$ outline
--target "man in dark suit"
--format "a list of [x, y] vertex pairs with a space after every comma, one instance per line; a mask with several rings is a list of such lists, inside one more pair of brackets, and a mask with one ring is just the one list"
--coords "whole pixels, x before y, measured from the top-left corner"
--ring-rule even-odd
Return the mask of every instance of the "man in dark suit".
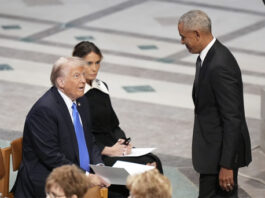
[[[44, 191], [45, 185], [45, 181], [52, 169], [67, 164], [75, 164], [85, 171], [89, 173], [89, 164], [97, 164], [102, 163], [100, 152], [95, 143], [94, 137], [91, 132], [91, 125], [88, 110], [87, 98], [80, 98], [84, 93], [85, 84], [84, 67], [87, 64], [82, 60], [75, 57], [68, 58], [60, 58], [54, 65], [51, 74], [51, 81], [53, 85], [34, 105], [26, 117], [23, 136], [23, 157], [14, 189], [15, 197], [20, 198], [39, 198], [46, 197]], [[99, 185], [106, 184], [100, 178], [92, 174], [88, 175], [95, 185]]]
[[197, 10], [193, 10], [183, 15], [179, 20], [178, 27], [181, 38], [181, 43], [185, 44], [190, 53], [195, 54], [199, 54], [196, 64], [196, 72], [192, 94], [195, 107], [195, 116], [192, 149], [192, 159], [195, 170], [200, 173], [199, 198], [222, 197], [237, 197], [237, 175], [239, 167], [247, 166], [251, 161], [251, 150], [249, 134], [245, 118], [241, 72], [236, 60], [229, 50], [214, 37], [211, 32], [211, 20], [204, 12]]

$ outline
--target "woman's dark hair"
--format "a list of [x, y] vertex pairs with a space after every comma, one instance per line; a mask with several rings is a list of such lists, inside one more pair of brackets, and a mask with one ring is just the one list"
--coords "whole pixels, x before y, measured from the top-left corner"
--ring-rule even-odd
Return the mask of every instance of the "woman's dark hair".
[[102, 58], [103, 57], [101, 52], [99, 48], [92, 42], [87, 41], [83, 41], [79, 43], [74, 47], [74, 49], [72, 55], [78, 57], [82, 58], [86, 56], [88, 54], [92, 52], [93, 52], [100, 56], [101, 60]]

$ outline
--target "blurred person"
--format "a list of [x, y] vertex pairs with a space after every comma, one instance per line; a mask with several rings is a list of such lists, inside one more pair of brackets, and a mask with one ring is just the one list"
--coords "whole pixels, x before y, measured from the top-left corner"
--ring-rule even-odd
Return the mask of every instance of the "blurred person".
[[[55, 63], [52, 69], [51, 76], [51, 82], [53, 86], [35, 103], [28, 114], [26, 118], [23, 135], [23, 140], [22, 161], [18, 173], [17, 179], [13, 189], [16, 198], [39, 198], [46, 197], [45, 192], [45, 181], [47, 177], [54, 168], [67, 164], [75, 164], [80, 167], [83, 171], [90, 172], [89, 164], [99, 164], [103, 163], [100, 152], [96, 144], [90, 128], [91, 124], [88, 104], [86, 99], [80, 97], [84, 96], [85, 80], [85, 67], [86, 63], [81, 59], [76, 57], [61, 57]], [[107, 185], [100, 177], [94, 180], [95, 185]]]
[[237, 197], [237, 182], [238, 168], [248, 165], [251, 161], [251, 149], [249, 133], [245, 117], [243, 95], [243, 86], [241, 72], [237, 62], [231, 52], [212, 35], [211, 26], [211, 21], [207, 14], [199, 10], [192, 10], [181, 16], [178, 23], [178, 28], [181, 39], [181, 43], [185, 45], [189, 52], [193, 54], [199, 54], [196, 64], [196, 71], [192, 95], [195, 107], [195, 116], [192, 147], [192, 159], [194, 168], [200, 175], [199, 198], [218, 197]]
[[[162, 174], [163, 172], [162, 165], [160, 159], [152, 153], [143, 156], [137, 157], [122, 157], [123, 155], [131, 153], [132, 143], [125, 144], [126, 135], [123, 130], [119, 126], [119, 121], [117, 116], [112, 106], [110, 98], [107, 84], [101, 80], [97, 79], [97, 75], [100, 68], [100, 64], [103, 57], [101, 52], [99, 48], [93, 43], [88, 41], [82, 41], [75, 46], [72, 55], [82, 58], [86, 61], [88, 65], [86, 68], [86, 82], [87, 84], [85, 96], [87, 99], [90, 106], [91, 115], [92, 123], [92, 132], [95, 136], [96, 142], [100, 149], [104, 163], [108, 166], [112, 166], [117, 160], [126, 161], [142, 164], [152, 165], [156, 167]], [[128, 191], [126, 188], [117, 187], [117, 190], [113, 190], [116, 188], [113, 186], [109, 190], [111, 195], [112, 191], [117, 191], [127, 197]]]
[[129, 189], [130, 193], [130, 194], [129, 198], [171, 198], [172, 196], [172, 187], [170, 182], [168, 178], [163, 175], [159, 173], [157, 169], [153, 169], [140, 174], [132, 175], [128, 177], [127, 182], [127, 188]]
[[85, 175], [83, 171], [82, 171], [75, 165], [63, 165], [52, 170], [52, 171], [49, 175], [46, 181], [45, 192], [46, 190], [46, 198], [54, 198], [58, 197], [63, 198], [83, 198], [89, 188], [91, 188], [93, 185], [89, 179], [89, 177]]

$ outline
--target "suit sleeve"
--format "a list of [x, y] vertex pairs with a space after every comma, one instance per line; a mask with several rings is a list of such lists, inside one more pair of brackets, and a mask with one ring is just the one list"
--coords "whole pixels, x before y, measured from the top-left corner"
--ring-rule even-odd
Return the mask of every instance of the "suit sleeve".
[[96, 141], [96, 143], [100, 151], [100, 154], [104, 149], [105, 147], [106, 146], [98, 141]]
[[241, 126], [241, 94], [242, 96], [241, 89], [242, 83], [240, 77], [241, 73], [237, 65], [233, 65], [219, 65], [215, 71], [213, 77], [213, 84], [217, 105], [221, 119], [223, 130], [222, 150], [221, 151], [220, 166], [223, 167], [232, 169], [235, 163], [237, 153], [238, 145], [238, 141], [240, 136]]
[[51, 111], [51, 110], [46, 107], [39, 108], [30, 115], [27, 120], [27, 126], [28, 126], [33, 147], [39, 158], [42, 162], [44, 164], [50, 169], [66, 164], [72, 164], [72, 162], [66, 158], [64, 154], [60, 151], [59, 144], [60, 146], [57, 130], [58, 132], [58, 128], [57, 121], [55, 115]]
[[92, 144], [92, 152], [90, 156], [91, 158], [91, 162], [92, 164], [96, 164], [103, 163], [101, 156], [101, 151], [103, 150], [100, 150], [100, 149], [96, 143], [95, 137], [94, 137], [92, 133], [91, 132]]
[[87, 132], [85, 128], [86, 143], [90, 145], [86, 145], [91, 149], [89, 149], [90, 157], [90, 163], [92, 164], [96, 164], [103, 163], [101, 156], [101, 149], [97, 144], [96, 140], [92, 132], [92, 123], [90, 111], [90, 108], [88, 104], [87, 98], [85, 96], [82, 98], [80, 98], [80, 102], [83, 104], [79, 111], [84, 117], [83, 124], [87, 123], [86, 124]]

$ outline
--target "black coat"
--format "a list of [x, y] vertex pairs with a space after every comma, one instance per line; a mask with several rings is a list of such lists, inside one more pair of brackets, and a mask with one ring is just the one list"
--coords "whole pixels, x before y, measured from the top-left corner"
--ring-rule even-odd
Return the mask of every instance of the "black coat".
[[[103, 150], [105, 146], [112, 146], [121, 138], [126, 138], [126, 134], [124, 132], [119, 126], [119, 121], [113, 109], [109, 95], [95, 88], [88, 91], [85, 95], [90, 105], [91, 114], [92, 122], [92, 131], [98, 145], [101, 151]], [[111, 157], [103, 155], [102, 158], [106, 166], [111, 166], [118, 160], [127, 161], [136, 163], [145, 164], [151, 162], [157, 162], [158, 168], [161, 173], [163, 172], [161, 163], [158, 157], [150, 153], [146, 155], [138, 157]], [[133, 142], [133, 137], [131, 137], [131, 138]]]
[[[18, 174], [17, 180], [14, 187], [15, 197], [22, 198], [36, 198], [45, 197], [45, 181], [52, 169], [67, 164], [75, 164], [79, 167], [79, 156], [78, 145], [72, 120], [70, 114], [64, 101], [55, 87], [52, 87], [36, 102], [28, 114], [25, 123], [23, 137], [23, 157]], [[77, 100], [79, 113], [82, 120], [87, 145], [90, 158], [90, 163], [95, 164], [102, 163], [100, 151], [95, 143], [94, 138], [91, 132], [91, 127], [89, 109], [86, 99], [81, 98]]]
[[202, 65], [199, 77], [198, 87], [195, 91], [195, 85], [193, 88], [193, 99], [195, 106], [195, 117], [192, 148], [192, 159], [195, 170], [202, 174], [214, 174], [219, 172], [220, 167], [230, 168], [232, 169], [248, 165], [251, 161], [251, 152], [250, 139], [244, 111], [243, 88], [240, 68], [231, 52], [217, 40], [216, 41], [207, 54]]
[[[96, 141], [101, 151], [103, 150], [105, 146], [112, 146], [121, 138], [126, 138], [126, 136], [122, 129], [119, 126], [119, 121], [113, 109], [109, 95], [99, 90], [100, 89], [93, 88], [88, 91], [85, 95], [89, 103], [91, 112], [92, 124], [92, 131], [96, 139]], [[156, 162], [158, 170], [163, 173], [162, 165], [160, 159], [152, 153], [143, 156], [137, 157], [110, 157], [103, 154], [102, 158], [106, 166], [111, 166], [118, 160], [144, 164], [152, 162]], [[109, 198], [115, 198], [117, 197], [122, 198], [128, 197], [129, 193], [128, 189], [122, 185], [111, 185], [109, 188]], [[107, 87], [106, 83], [103, 84]]]

